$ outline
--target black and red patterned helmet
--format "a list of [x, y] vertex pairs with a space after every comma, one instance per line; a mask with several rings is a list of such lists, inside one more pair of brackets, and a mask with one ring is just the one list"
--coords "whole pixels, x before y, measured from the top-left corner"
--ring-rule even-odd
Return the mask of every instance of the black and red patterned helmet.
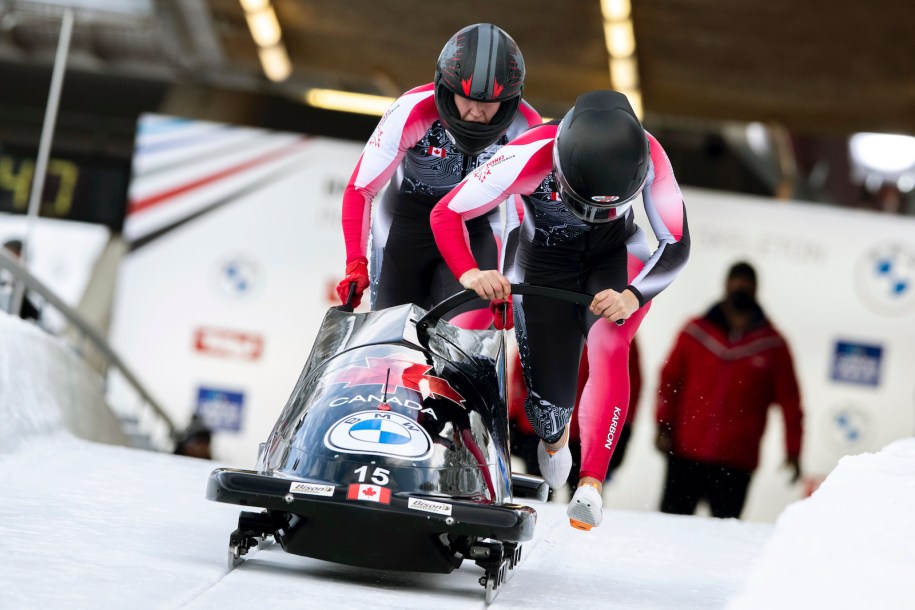
[[[524, 59], [516, 43], [504, 30], [492, 24], [482, 23], [466, 27], [457, 32], [445, 45], [438, 59], [435, 75], [435, 102], [443, 125], [453, 139], [457, 149], [466, 154], [477, 156], [500, 138], [514, 119], [520, 103], [525, 75]], [[462, 121], [454, 102], [454, 94], [472, 100], [484, 102], [501, 102], [501, 106], [489, 124]]]

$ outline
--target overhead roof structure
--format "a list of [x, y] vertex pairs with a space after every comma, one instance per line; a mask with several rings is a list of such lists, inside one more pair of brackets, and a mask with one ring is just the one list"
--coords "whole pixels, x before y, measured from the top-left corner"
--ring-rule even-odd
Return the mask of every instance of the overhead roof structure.
[[[73, 66], [133, 77], [187, 81], [273, 91], [295, 98], [313, 86], [391, 96], [432, 79], [435, 60], [444, 42], [460, 27], [479, 20], [497, 23], [517, 39], [529, 68], [525, 94], [545, 115], [560, 116], [583, 90], [611, 87], [600, 0], [527, 0], [523, 3], [459, 0], [446, 3], [413, 0], [328, 2], [321, 0], [254, 0], [253, 4], [272, 4], [291, 65], [290, 78], [276, 84], [266, 79], [240, 0], [64, 0], [60, 2], [0, 1], [0, 62], [47, 62], [53, 55], [61, 6], [77, 6], [80, 11], [73, 46]], [[775, 121], [794, 131], [845, 133], [868, 131], [915, 133], [915, 36], [910, 35], [915, 7], [909, 0], [884, 0], [879, 3], [837, 3], [833, 0], [742, 0], [736, 3], [707, 0], [638, 0], [631, 9], [641, 87], [646, 115], [705, 121]]]
[[[455, 0], [447, 3], [424, 0], [346, 0], [0, 0], [0, 142], [36, 139], [64, 9], [77, 12], [63, 100], [70, 110], [59, 125], [59, 142], [87, 142], [127, 153], [137, 112], [152, 111], [281, 129], [322, 130], [311, 133], [361, 139], [368, 136], [378, 118], [338, 113], [318, 114], [306, 104], [310, 92], [326, 89], [390, 97], [433, 79], [436, 58], [448, 37], [471, 22], [492, 22], [508, 31], [521, 47], [528, 70], [524, 95], [545, 117], [561, 117], [581, 92], [602, 88], [624, 89], [611, 78], [607, 13], [624, 9], [631, 38], [625, 43], [637, 61], [633, 75], [645, 124], [666, 144], [679, 176], [697, 176], [692, 185], [768, 194], [780, 191], [794, 197], [857, 205], [861, 190], [849, 177], [847, 138], [858, 131], [915, 135], [915, 37], [909, 32], [915, 16], [912, 0], [849, 3], [832, 0], [583, 0], [506, 2]], [[762, 159], [752, 153], [744, 136], [724, 142], [752, 121], [768, 125], [788, 157]], [[253, 35], [251, 14], [271, 13], [259, 36]], [[817, 179], [790, 185], [792, 167]], [[825, 180], [818, 178], [824, 158], [832, 169]], [[281, 63], [266, 69], [266, 55]]]

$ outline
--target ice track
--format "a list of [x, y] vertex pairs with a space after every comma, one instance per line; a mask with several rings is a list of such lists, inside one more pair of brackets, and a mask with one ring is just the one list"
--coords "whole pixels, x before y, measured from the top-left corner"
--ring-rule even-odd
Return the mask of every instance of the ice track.
[[[427, 608], [484, 608], [484, 590], [477, 582], [483, 571], [470, 562], [448, 575], [387, 572], [347, 567], [284, 553], [277, 544], [251, 553], [243, 564], [230, 572], [226, 565], [227, 543], [241, 507], [207, 501], [204, 496], [208, 473], [220, 464], [86, 442], [62, 433], [32, 440], [12, 454], [0, 454], [0, 535], [8, 551], [0, 555], [1, 608], [128, 608], [132, 610], [179, 608]], [[602, 526], [588, 533], [569, 528], [562, 505], [536, 504], [539, 517], [535, 540], [525, 544], [521, 563], [490, 608], [555, 608], [558, 601], [567, 600], [577, 608], [658, 608], [675, 606], [679, 608], [725, 608], [741, 589], [773, 526], [634, 512], [608, 511]]]

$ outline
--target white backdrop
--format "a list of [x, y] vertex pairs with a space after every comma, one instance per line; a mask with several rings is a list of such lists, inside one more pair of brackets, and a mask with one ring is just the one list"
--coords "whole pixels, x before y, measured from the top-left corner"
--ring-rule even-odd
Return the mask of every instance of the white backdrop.
[[[78, 306], [88, 284], [93, 268], [104, 249], [110, 235], [109, 229], [105, 226], [74, 221], [43, 218], [36, 218], [29, 237], [29, 219], [23, 215], [0, 214], [0, 245], [11, 239], [31, 240], [28, 249], [28, 269], [34, 276], [51, 289], [68, 305], [74, 308]], [[57, 332], [64, 326], [64, 320], [52, 307], [42, 310], [42, 326]], [[40, 305], [41, 301], [36, 297], [36, 302]]]
[[[120, 271], [112, 336], [114, 344], [180, 424], [201, 408], [227, 429], [217, 434], [214, 449], [220, 459], [244, 467], [253, 466], [258, 443], [264, 441], [298, 376], [326, 307], [334, 303], [331, 287], [343, 276], [344, 250], [340, 219], [341, 193], [362, 148], [359, 144], [148, 116], [141, 126], [132, 190], [134, 201], [145, 201], [129, 214], [125, 232], [137, 244], [170, 224], [215, 204], [223, 204], [149, 241], [128, 255]], [[812, 482], [828, 473], [842, 455], [874, 450], [915, 431], [915, 238], [915, 219], [690, 189], [684, 189], [693, 244], [691, 260], [680, 278], [657, 299], [639, 334], [644, 378], [643, 398], [629, 455], [606, 493], [608, 507], [654, 510], [659, 500], [663, 462], [653, 447], [654, 388], [659, 367], [681, 325], [720, 298], [725, 270], [737, 259], [746, 259], [758, 267], [762, 305], [792, 345], [807, 416], [803, 465]], [[803, 495], [803, 485], [788, 486], [788, 473], [778, 468], [784, 456], [780, 415], [775, 410], [764, 443], [763, 463], [751, 491], [746, 518], [771, 521], [786, 503]], [[834, 380], [832, 370], [838, 353], [841, 375]]]
[[[92, 268], [104, 248], [110, 234], [109, 229], [105, 226], [66, 220], [39, 218], [34, 220], [34, 229], [28, 253], [29, 262], [28, 269], [40, 281], [53, 289], [57, 295], [69, 305], [75, 307], [80, 301], [90, 277]], [[11, 239], [26, 240], [28, 233], [28, 220], [26, 216], [0, 213], [0, 245]]]
[[[140, 128], [131, 192], [133, 203], [124, 231], [134, 243], [210, 205], [226, 202], [208, 213], [188, 221], [129, 253], [120, 269], [111, 336], [115, 346], [181, 427], [198, 408], [229, 429], [215, 435], [214, 452], [219, 459], [244, 467], [253, 467], [258, 443], [265, 441], [291, 390], [309, 352], [325, 309], [330, 305], [329, 286], [341, 278], [344, 266], [340, 220], [340, 195], [362, 147], [349, 143], [159, 117], [146, 117]], [[136, 202], [160, 199], [160, 203], [143, 207]], [[264, 154], [277, 153], [264, 162]]]

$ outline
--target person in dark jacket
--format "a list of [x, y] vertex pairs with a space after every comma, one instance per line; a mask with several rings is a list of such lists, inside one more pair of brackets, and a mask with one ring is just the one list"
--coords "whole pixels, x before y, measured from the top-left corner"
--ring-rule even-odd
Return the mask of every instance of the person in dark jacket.
[[173, 454], [178, 455], [206, 459], [213, 459], [211, 446], [212, 438], [212, 431], [197, 414], [193, 415], [187, 428], [177, 440]]
[[713, 517], [739, 518], [744, 506], [751, 478], [758, 465], [760, 445], [770, 405], [776, 403], [781, 407], [785, 422], [787, 463], [793, 470], [793, 484], [801, 477], [799, 460], [802, 437], [802, 414], [800, 394], [788, 343], [768, 319], [756, 299], [757, 279], [755, 269], [747, 262], [738, 262], [729, 269], [725, 286], [725, 297], [701, 317], [691, 320], [682, 330], [661, 372], [657, 400], [657, 446], [668, 458], [661, 512], [676, 514], [693, 514], [701, 500], [708, 502]]
[[[41, 317], [41, 312], [38, 306], [34, 302], [30, 293], [26, 292], [22, 300], [19, 315], [23, 320], [32, 320], [38, 322]], [[3, 243], [3, 247], [17, 262], [22, 260], [23, 241], [19, 239], [10, 239]], [[0, 291], [6, 292], [8, 297], [12, 297], [14, 283], [9, 279], [5, 277], [0, 277]]]

